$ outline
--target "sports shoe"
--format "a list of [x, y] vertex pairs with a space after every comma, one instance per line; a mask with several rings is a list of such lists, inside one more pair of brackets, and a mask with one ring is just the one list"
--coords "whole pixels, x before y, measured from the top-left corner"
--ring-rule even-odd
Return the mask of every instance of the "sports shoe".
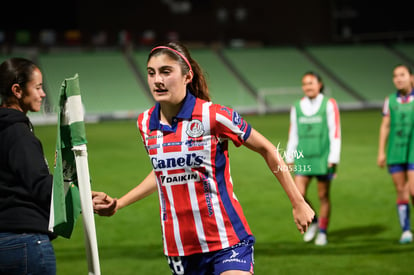
[[304, 237], [303, 238], [305, 242], [309, 242], [313, 240], [315, 237], [318, 230], [318, 224], [316, 222], [312, 222], [308, 228], [308, 230], [304, 233]]
[[412, 242], [413, 240], [413, 235], [411, 231], [408, 230], [403, 232], [399, 241], [400, 244], [407, 244]]
[[320, 232], [319, 232], [317, 236], [315, 241], [315, 245], [322, 246], [327, 245], [328, 241], [327, 242], [327, 237], [326, 233]]

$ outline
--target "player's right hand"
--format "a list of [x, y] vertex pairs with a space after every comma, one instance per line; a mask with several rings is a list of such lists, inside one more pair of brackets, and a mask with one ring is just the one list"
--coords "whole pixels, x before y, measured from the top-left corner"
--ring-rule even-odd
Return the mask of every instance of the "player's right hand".
[[105, 193], [103, 192], [92, 191], [92, 199], [94, 211], [97, 214], [101, 216], [111, 216], [115, 214], [117, 210], [117, 200], [116, 198], [112, 198]]

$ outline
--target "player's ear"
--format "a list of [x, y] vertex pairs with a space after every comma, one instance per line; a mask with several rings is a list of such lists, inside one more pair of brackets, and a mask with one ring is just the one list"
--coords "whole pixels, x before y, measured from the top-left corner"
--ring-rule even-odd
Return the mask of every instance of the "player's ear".
[[13, 94], [17, 99], [21, 99], [22, 95], [22, 91], [23, 92], [19, 84], [16, 83], [12, 85], [11, 89]]
[[191, 70], [186, 74], [185, 79], [185, 84], [191, 83], [193, 78], [194, 74], [192, 70]]

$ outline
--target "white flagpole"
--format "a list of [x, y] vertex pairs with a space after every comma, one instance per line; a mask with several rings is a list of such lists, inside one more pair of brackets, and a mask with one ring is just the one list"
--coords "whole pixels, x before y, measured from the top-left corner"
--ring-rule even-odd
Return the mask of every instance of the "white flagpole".
[[[89, 275], [101, 275], [100, 271], [98, 250], [95, 225], [90, 181], [87, 152], [87, 147], [85, 143], [78, 145], [74, 145], [72, 148], [75, 158], [81, 207], [82, 212], [85, 240], [85, 244]], [[65, 104], [64, 117], [66, 120], [64, 123], [71, 126], [78, 122], [84, 122], [84, 110], [79, 90], [78, 92], [68, 96], [67, 100]], [[78, 78], [76, 74], [74, 78]], [[74, 86], [76, 88], [80, 87]]]
[[84, 145], [74, 146], [72, 149], [75, 155], [76, 166], [78, 178], [78, 185], [80, 194], [80, 198], [82, 211], [83, 223], [85, 238], [85, 245], [88, 262], [89, 275], [99, 275], [101, 274], [100, 270], [96, 231], [92, 201], [92, 196], [91, 192], [89, 171], [88, 164], [87, 152], [87, 148], [86, 144], [82, 144]]

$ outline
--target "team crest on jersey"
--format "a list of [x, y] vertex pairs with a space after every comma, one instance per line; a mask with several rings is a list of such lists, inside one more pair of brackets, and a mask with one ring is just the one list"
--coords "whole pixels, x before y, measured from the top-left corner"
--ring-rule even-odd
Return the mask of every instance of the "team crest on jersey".
[[186, 132], [188, 136], [195, 138], [202, 136], [204, 132], [204, 128], [202, 122], [198, 120], [192, 120], [192, 121], [188, 123]]

